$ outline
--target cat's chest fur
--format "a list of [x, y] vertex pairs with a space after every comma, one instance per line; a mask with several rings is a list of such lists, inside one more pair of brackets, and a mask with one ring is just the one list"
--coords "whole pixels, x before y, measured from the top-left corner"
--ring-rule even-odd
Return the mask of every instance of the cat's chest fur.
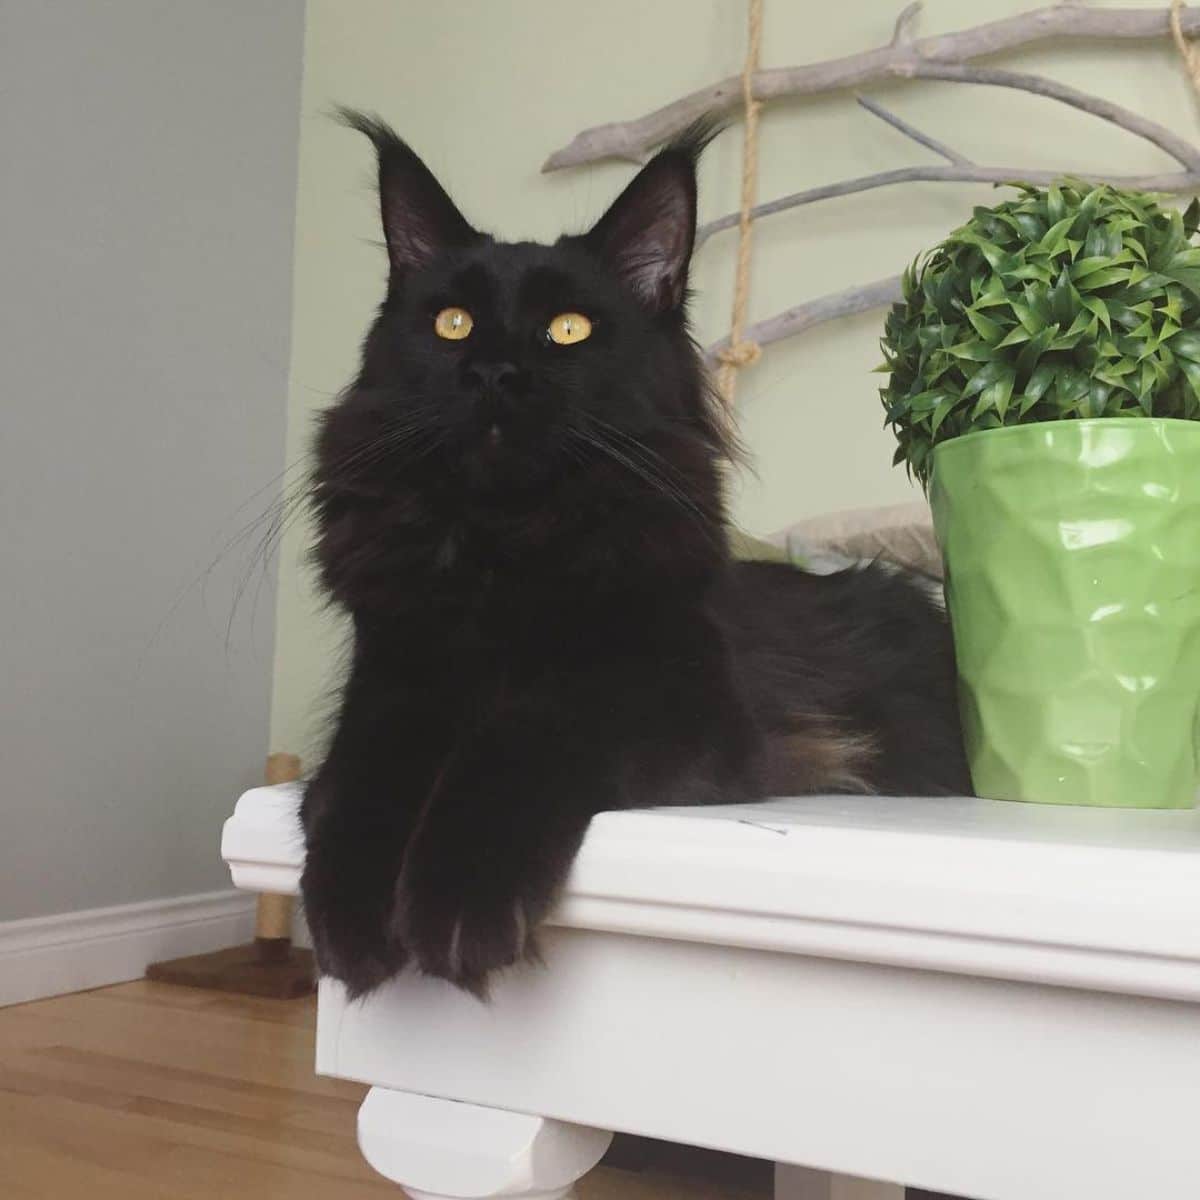
[[580, 670], [618, 656], [654, 654], [673, 640], [673, 633], [703, 606], [699, 594], [682, 596], [669, 587], [649, 586], [604, 522], [570, 523], [550, 506], [534, 515], [508, 518], [490, 512], [482, 522], [462, 513], [441, 520], [429, 519], [396, 535], [406, 541], [406, 552], [392, 582], [393, 606], [388, 623], [392, 635], [423, 655], [433, 646], [465, 673], [496, 670], [521, 675], [547, 667]]

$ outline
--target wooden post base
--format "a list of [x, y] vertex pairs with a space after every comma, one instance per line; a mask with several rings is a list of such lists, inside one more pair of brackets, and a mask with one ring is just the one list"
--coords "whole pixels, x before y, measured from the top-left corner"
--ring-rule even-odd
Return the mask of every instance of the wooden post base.
[[315, 989], [316, 972], [311, 951], [296, 948], [284, 939], [261, 939], [255, 942], [215, 952], [151, 964], [145, 973], [148, 979], [160, 982], [277, 999], [292, 999], [310, 995]]
[[[289, 999], [307, 996], [316, 989], [316, 972], [312, 951], [294, 948], [291, 941], [294, 901], [291, 895], [263, 893], [258, 896], [254, 942], [211, 953], [150, 964], [146, 973], [147, 978], [159, 982], [279, 999]], [[301, 779], [301, 760], [293, 754], [275, 753], [267, 758], [264, 781], [271, 786]]]

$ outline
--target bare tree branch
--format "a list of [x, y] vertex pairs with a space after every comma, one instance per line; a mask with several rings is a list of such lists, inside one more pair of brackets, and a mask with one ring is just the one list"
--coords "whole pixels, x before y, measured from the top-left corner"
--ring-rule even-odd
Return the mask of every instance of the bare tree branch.
[[[1200, 191], [1200, 149], [1148, 118], [1116, 104], [1055, 81], [1035, 75], [981, 67], [918, 62], [898, 63], [894, 69], [901, 76], [1008, 87], [1052, 98], [1100, 118], [1145, 139], [1175, 158], [1186, 168], [1180, 173], [1118, 176], [1103, 172], [1070, 172], [1077, 177], [1139, 190], [1178, 193]], [[952, 167], [924, 166], [894, 169], [805, 190], [761, 204], [751, 211], [755, 219], [818, 201], [905, 182], [963, 182], [1008, 183], [1019, 181], [1047, 185], [1065, 173], [1038, 168], [979, 166], [907, 123], [875, 101], [859, 96], [859, 104], [922, 145], [951, 160]], [[737, 223], [738, 214], [730, 214], [704, 224], [697, 231], [696, 244]]]
[[[743, 332], [743, 338], [762, 346], [799, 334], [815, 325], [889, 304], [901, 298], [901, 276], [893, 276], [810, 300], [748, 327]], [[706, 356], [710, 363], [715, 362], [717, 354], [730, 344], [727, 336], [707, 347]]]
[[[1063, 171], [1016, 167], [954, 166], [929, 165], [894, 169], [808, 189], [761, 204], [752, 209], [752, 218], [757, 219], [814, 202], [901, 183], [920, 182], [967, 182], [1001, 184], [1021, 182], [1045, 186], [1063, 178]], [[1175, 172], [1159, 175], [1119, 176], [1085, 172], [1070, 172], [1071, 176], [1086, 181], [1105, 182], [1118, 187], [1144, 191], [1181, 194], [1200, 191], [1200, 173]], [[713, 235], [738, 224], [738, 214], [729, 214], [700, 226], [696, 234], [697, 248]]]
[[[913, 182], [969, 182], [999, 184], [1021, 182], [1045, 186], [1063, 178], [1063, 171], [1019, 167], [947, 166], [930, 165], [894, 169], [809, 189], [776, 199], [755, 207], [751, 216], [756, 219], [825, 199], [847, 195], [895, 184]], [[1105, 182], [1118, 187], [1151, 192], [1174, 193], [1200, 192], [1200, 173], [1177, 172], [1160, 175], [1126, 176], [1105, 175], [1086, 172], [1072, 172], [1071, 176], [1085, 181]], [[700, 226], [696, 234], [697, 248], [713, 235], [737, 224], [738, 214], [729, 214]]]
[[868, 97], [859, 95], [855, 98], [859, 105], [912, 140], [925, 147], [952, 163], [960, 165], [971, 165], [971, 160], [957, 151], [913, 126], [878, 102]]
[[[784, 96], [809, 95], [858, 86], [905, 73], [898, 68], [915, 62], [955, 64], [1056, 37], [1076, 40], [1165, 38], [1170, 32], [1169, 9], [1101, 9], [1068, 3], [1037, 9], [953, 33], [909, 41], [904, 36], [913, 14], [901, 14], [898, 40], [872, 51], [816, 63], [757, 71], [753, 89], [756, 100], [773, 100]], [[728, 113], [741, 103], [741, 76], [732, 76], [634, 120], [595, 126], [580, 133], [567, 145], [552, 153], [541, 169], [546, 172], [609, 158], [623, 158], [640, 161], [648, 150], [665, 141], [701, 115]], [[1188, 35], [1200, 34], [1200, 10], [1187, 10], [1179, 24]]]
[[940, 80], [963, 83], [1005, 87], [1026, 91], [1051, 98], [1098, 117], [1137, 135], [1157, 146], [1191, 172], [1200, 171], [1200, 149], [1156, 122], [1122, 106], [1050, 79], [1036, 75], [999, 69], [916, 61], [897, 64], [893, 72], [902, 77]]
[[911, 30], [922, 7], [922, 0], [913, 0], [897, 15], [890, 45], [894, 46], [911, 42]]
[[[1096, 116], [1149, 141], [1181, 164], [1182, 172], [1128, 177], [1075, 171], [1071, 174], [1138, 190], [1174, 192], [1200, 191], [1200, 149], [1156, 122], [1106, 100], [1043, 77], [994, 68], [966, 66], [970, 60], [1056, 37], [1080, 40], [1161, 38], [1173, 30], [1170, 9], [1094, 9], [1069, 1], [945, 35], [914, 40], [911, 33], [921, 0], [912, 0], [898, 16], [890, 43], [877, 49], [823, 62], [758, 71], [753, 80], [753, 96], [759, 101], [838, 90], [885, 78], [915, 78], [1008, 87], [1051, 98]], [[544, 172], [614, 157], [642, 161], [649, 151], [702, 115], [722, 115], [741, 103], [741, 78], [735, 75], [634, 120], [605, 124], [585, 130], [545, 160]], [[757, 218], [816, 201], [906, 182], [922, 181], [1050, 183], [1064, 172], [1041, 169], [978, 166], [962, 154], [906, 122], [876, 101], [858, 96], [860, 105], [912, 140], [948, 160], [948, 166], [928, 165], [889, 170], [802, 191], [757, 206], [752, 213]], [[901, 297], [901, 277], [893, 276], [809, 300], [746, 328], [743, 338], [762, 346], [799, 334], [818, 324], [892, 303]], [[697, 245], [739, 221], [734, 213], [699, 227]], [[1185, 10], [1178, 21], [1178, 36], [1200, 34], [1200, 11]], [[712, 344], [706, 352], [711, 362], [729, 343], [728, 336]]]

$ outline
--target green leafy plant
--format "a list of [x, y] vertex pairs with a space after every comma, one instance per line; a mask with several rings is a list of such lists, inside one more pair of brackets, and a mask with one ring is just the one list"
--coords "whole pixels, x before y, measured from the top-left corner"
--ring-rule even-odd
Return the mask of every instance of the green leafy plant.
[[1019, 184], [1020, 197], [991, 208], [977, 207], [971, 220], [911, 266], [903, 278], [903, 298], [888, 312], [882, 344], [889, 381], [880, 394], [899, 444], [894, 460], [927, 485], [935, 443], [975, 431], [1046, 420], [1116, 416], [1200, 418], [1200, 247], [1191, 242], [1200, 222], [1200, 200], [1183, 212], [1160, 205], [1155, 196], [1069, 180], [1046, 189]]

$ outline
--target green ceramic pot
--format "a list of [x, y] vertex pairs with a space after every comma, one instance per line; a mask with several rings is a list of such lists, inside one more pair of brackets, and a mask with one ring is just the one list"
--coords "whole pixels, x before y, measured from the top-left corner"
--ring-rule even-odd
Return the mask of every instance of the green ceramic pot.
[[956, 643], [964, 733], [974, 784], [980, 796], [1045, 803], [1154, 808], [1191, 808], [1197, 793], [1197, 734], [1200, 711], [1200, 421], [1109, 418], [1032, 424], [965, 435], [936, 446], [930, 496], [936, 531], [947, 565], [947, 599]]

